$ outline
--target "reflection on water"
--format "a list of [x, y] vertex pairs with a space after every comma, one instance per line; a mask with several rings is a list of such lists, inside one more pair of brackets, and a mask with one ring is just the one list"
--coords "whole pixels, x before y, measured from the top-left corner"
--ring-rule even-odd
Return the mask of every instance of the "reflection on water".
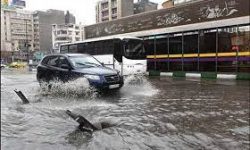
[[[65, 84], [59, 82], [55, 82], [51, 91], [41, 89], [36, 80], [35, 73], [22, 72], [11, 70], [2, 71], [1, 82], [1, 143], [3, 149], [102, 149], [194, 149], [249, 149], [249, 83], [237, 81], [193, 80], [192, 81], [184, 79], [135, 77], [133, 76], [126, 77], [124, 86], [120, 91], [115, 93], [99, 94], [89, 92], [88, 84], [85, 79], [81, 79]], [[70, 118], [64, 111], [68, 109], [83, 116], [94, 123], [106, 122], [115, 126], [95, 132], [91, 134], [79, 132], [77, 129], [78, 124]], [[19, 99], [15, 94], [14, 89], [21, 90], [32, 103], [29, 105], [22, 105]]]

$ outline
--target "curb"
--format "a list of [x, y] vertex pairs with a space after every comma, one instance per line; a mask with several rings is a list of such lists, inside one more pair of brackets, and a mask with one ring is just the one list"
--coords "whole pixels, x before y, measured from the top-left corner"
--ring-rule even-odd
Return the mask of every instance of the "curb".
[[146, 75], [151, 76], [159, 76], [172, 77], [176, 77], [193, 78], [211, 79], [219, 79], [236, 80], [250, 80], [250, 73], [243, 73], [231, 74], [227, 74], [211, 72], [192, 73], [182, 72], [166, 72], [154, 71], [150, 71], [146, 73], [148, 74]]

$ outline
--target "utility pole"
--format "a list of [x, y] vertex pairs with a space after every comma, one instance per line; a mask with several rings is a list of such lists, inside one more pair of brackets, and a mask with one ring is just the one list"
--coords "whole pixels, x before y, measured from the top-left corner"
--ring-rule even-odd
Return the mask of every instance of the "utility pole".
[[27, 51], [27, 62], [29, 65], [29, 50], [28, 37], [28, 26], [27, 21], [29, 20], [25, 19], [25, 22], [26, 34], [25, 33], [26, 37], [25, 47]]

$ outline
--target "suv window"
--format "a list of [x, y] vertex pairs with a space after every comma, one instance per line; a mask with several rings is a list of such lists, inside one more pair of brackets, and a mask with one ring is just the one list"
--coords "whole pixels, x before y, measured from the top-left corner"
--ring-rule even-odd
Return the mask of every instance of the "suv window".
[[50, 66], [58, 67], [57, 66], [59, 65], [59, 61], [58, 57], [54, 56], [56, 57], [52, 57], [51, 60], [50, 58], [47, 64]]
[[49, 57], [46, 57], [42, 59], [41, 64], [43, 65], [47, 65], [47, 63], [49, 59]]
[[60, 56], [58, 62], [58, 67], [63, 68], [60, 66], [65, 65], [69, 66], [69, 64], [66, 58], [62, 56]]
[[59, 62], [59, 57], [57, 56], [49, 56], [51, 57], [47, 57], [43, 59], [42, 64], [45, 65], [57, 67]]

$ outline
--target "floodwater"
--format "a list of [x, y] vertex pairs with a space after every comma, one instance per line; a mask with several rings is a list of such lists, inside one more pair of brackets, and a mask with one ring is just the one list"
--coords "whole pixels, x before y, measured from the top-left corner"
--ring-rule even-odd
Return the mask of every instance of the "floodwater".
[[[203, 80], [191, 79], [159, 77], [150, 78], [146, 77], [135, 77], [131, 76], [126, 79], [124, 87], [117, 93], [100, 94], [88, 89], [88, 82], [84, 79], [80, 79], [76, 81], [65, 84], [55, 82], [51, 91], [45, 88], [41, 88], [37, 82], [35, 72], [28, 72], [24, 70], [8, 70], [2, 70], [1, 81], [1, 149], [6, 150], [45, 150], [55, 149], [66, 150], [82, 149], [97, 150], [125, 150], [129, 149], [134, 150], [167, 150], [175, 149], [179, 150], [198, 149], [230, 149], [234, 150], [241, 149], [249, 149], [249, 126], [249, 82], [245, 81], [227, 81]], [[76, 129], [78, 124], [65, 113], [67, 109], [83, 116], [92, 122], [108, 122], [112, 127], [97, 131], [91, 134], [82, 132]], [[23, 105], [18, 97], [14, 92], [15, 89], [20, 90], [25, 94], [30, 101], [29, 105]]]

